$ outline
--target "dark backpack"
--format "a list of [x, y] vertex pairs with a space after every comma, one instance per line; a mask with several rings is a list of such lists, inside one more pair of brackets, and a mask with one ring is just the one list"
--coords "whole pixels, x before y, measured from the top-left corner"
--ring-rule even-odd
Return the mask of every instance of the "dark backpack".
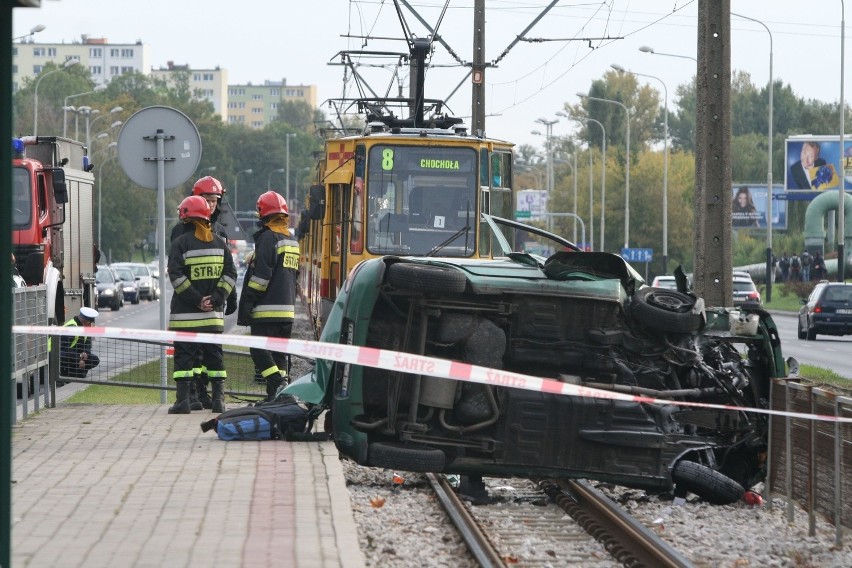
[[791, 258], [791, 268], [797, 269], [800, 268], [800, 262], [799, 257], [795, 256]]
[[222, 413], [218, 417], [200, 424], [203, 432], [215, 429], [219, 438], [226, 441], [238, 440], [247, 441], [278, 439], [290, 439], [291, 434], [296, 435], [306, 432], [314, 421], [310, 410], [299, 404], [297, 399], [291, 395], [282, 395], [270, 402], [261, 402], [250, 406], [232, 409]]

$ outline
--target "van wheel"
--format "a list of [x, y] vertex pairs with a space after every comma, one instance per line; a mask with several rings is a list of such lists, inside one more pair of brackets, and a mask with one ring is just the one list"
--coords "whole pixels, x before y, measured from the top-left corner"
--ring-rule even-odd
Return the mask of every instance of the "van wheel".
[[731, 504], [741, 499], [744, 493], [744, 489], [740, 484], [716, 470], [696, 462], [681, 460], [675, 466], [672, 471], [672, 478], [678, 490], [684, 490], [692, 493], [712, 504], [722, 505]]
[[652, 329], [682, 333], [689, 333], [699, 330], [703, 325], [703, 318], [701, 314], [697, 314], [692, 312], [696, 302], [694, 298], [686, 294], [673, 290], [651, 287], [647, 287], [636, 291], [632, 298], [631, 309], [631, 314], [634, 318]]
[[421, 291], [427, 291], [441, 293], [459, 294], [465, 292], [467, 280], [464, 274], [455, 269], [436, 266], [430, 266], [401, 262], [392, 264], [387, 269], [387, 282], [398, 289]]
[[415, 472], [441, 472], [445, 466], [445, 455], [443, 451], [431, 449], [405, 447], [383, 443], [373, 443], [369, 445], [367, 465], [389, 469], [396, 469]]

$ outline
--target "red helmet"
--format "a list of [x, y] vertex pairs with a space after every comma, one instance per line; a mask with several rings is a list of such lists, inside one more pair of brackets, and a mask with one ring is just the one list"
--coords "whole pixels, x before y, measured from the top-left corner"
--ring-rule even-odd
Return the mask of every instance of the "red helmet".
[[180, 204], [178, 208], [178, 212], [180, 220], [185, 220], [189, 218], [199, 218], [209, 221], [211, 214], [210, 208], [206, 200], [200, 196], [193, 195], [185, 198]]
[[209, 176], [202, 177], [193, 185], [192, 195], [198, 196], [209, 195], [216, 195], [220, 200], [225, 191], [220, 181], [213, 177]]
[[274, 214], [280, 214], [289, 215], [288, 207], [284, 197], [273, 191], [268, 191], [261, 195], [260, 196], [257, 201], [257, 211], [261, 219]]

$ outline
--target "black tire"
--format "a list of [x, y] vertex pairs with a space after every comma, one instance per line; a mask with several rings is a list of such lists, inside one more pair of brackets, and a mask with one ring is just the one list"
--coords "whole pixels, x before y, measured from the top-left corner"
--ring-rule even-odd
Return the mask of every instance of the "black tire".
[[810, 341], [814, 341], [815, 340], [817, 335], [816, 331], [812, 328], [808, 328], [806, 332], [806, 339]]
[[649, 327], [656, 330], [683, 333], [689, 333], [697, 331], [703, 326], [703, 319], [701, 314], [692, 313], [696, 301], [693, 297], [674, 290], [651, 287], [646, 287], [637, 291], [633, 296], [631, 306], [631, 313], [632, 317]]
[[111, 306], [111, 310], [114, 311], [118, 311], [121, 307], [122, 303], [123, 303], [121, 298], [117, 297], [116, 297]]
[[807, 334], [805, 330], [801, 328], [801, 323], [800, 320], [797, 326], [797, 335], [800, 340], [806, 339]]
[[466, 288], [467, 280], [464, 274], [455, 269], [436, 266], [429, 266], [410, 263], [396, 263], [389, 266], [387, 270], [387, 282], [397, 288], [409, 290], [437, 292], [443, 294], [456, 294], [463, 293]]
[[131, 300], [131, 303], [135, 305], [140, 303], [140, 298], [138, 294]]
[[720, 472], [696, 462], [681, 460], [675, 466], [672, 471], [672, 479], [679, 490], [685, 490], [712, 504], [721, 505], [732, 504], [742, 499], [745, 491], [740, 484]]
[[405, 447], [382, 443], [373, 443], [369, 445], [367, 465], [375, 467], [416, 472], [442, 472], [446, 461], [444, 452], [440, 450]]

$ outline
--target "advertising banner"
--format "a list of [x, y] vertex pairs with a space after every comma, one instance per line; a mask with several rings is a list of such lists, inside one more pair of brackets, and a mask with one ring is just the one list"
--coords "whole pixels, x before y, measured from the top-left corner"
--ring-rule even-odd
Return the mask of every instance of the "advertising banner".
[[845, 172], [838, 172], [841, 153], [839, 136], [802, 136], [787, 139], [785, 151], [785, 188], [790, 192], [804, 192], [810, 200], [825, 190], [838, 190], [842, 181], [846, 190], [852, 190], [852, 139], [845, 139], [843, 152]]
[[[767, 225], [767, 184], [749, 183], [741, 183], [733, 185], [732, 192], [732, 226], [734, 230], [749, 229], [765, 229]], [[783, 186], [775, 184], [772, 190], [773, 197], [772, 206], [772, 230], [785, 230], [787, 226], [787, 196]]]

